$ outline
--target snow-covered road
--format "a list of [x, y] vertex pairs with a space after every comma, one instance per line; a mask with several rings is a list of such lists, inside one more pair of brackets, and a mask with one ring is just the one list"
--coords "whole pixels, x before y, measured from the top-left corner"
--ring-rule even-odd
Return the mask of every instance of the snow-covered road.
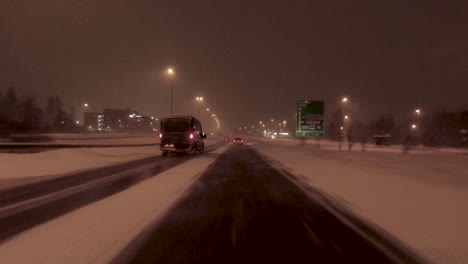
[[0, 263], [42, 263], [46, 264], [59, 263], [107, 263], [119, 253], [133, 239], [147, 228], [167, 210], [191, 184], [195, 182], [202, 171], [210, 165], [225, 148], [221, 148], [207, 155], [201, 155], [184, 163], [136, 185], [120, 193], [94, 203], [35, 227], [22, 233], [0, 245]]
[[[73, 172], [84, 171], [92, 169], [155, 156], [161, 156], [159, 146], [145, 146], [143, 147], [89, 148], [58, 149], [56, 150], [34, 153], [25, 153], [21, 154], [9, 153], [0, 153], [0, 189], [3, 189], [23, 184], [62, 176]], [[96, 140], [96, 143], [104, 144], [130, 144], [137, 143], [141, 144], [154, 143], [159, 143], [158, 139], [146, 137], [140, 137], [138, 138], [108, 139], [100, 140]], [[207, 147], [220, 141], [220, 138], [212, 137], [205, 140]]]
[[[468, 211], [464, 209], [468, 200], [468, 156], [456, 151], [429, 151], [421, 150], [405, 155], [395, 148], [371, 150], [367, 152], [353, 151], [337, 151], [336, 145], [324, 144], [318, 149], [313, 143], [299, 149], [295, 141], [275, 141], [256, 138], [250, 138], [247, 143], [279, 168], [287, 171], [296, 176], [300, 183], [320, 191], [340, 206], [364, 219], [389, 236], [403, 242], [422, 256], [436, 263], [468, 263]], [[109, 261], [133, 238], [163, 214], [197, 178], [225, 149], [197, 157], [117, 194], [99, 201], [35, 227], [16, 236], [0, 246], [0, 263], [27, 263], [34, 259], [34, 263], [74, 263], [100, 263]], [[60, 150], [33, 154], [0, 154], [0, 165], [2, 169], [3, 185], [20, 180], [28, 181], [31, 176], [52, 175], [56, 177], [73, 171], [100, 167], [155, 155], [154, 147], [133, 148]]]

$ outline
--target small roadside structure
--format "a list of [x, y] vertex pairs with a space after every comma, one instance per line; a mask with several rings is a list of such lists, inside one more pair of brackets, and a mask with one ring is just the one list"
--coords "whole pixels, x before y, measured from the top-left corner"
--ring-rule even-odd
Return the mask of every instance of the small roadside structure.
[[389, 133], [381, 135], [374, 135], [373, 138], [374, 136], [375, 145], [381, 146], [379, 145], [390, 146], [391, 144], [391, 137]]

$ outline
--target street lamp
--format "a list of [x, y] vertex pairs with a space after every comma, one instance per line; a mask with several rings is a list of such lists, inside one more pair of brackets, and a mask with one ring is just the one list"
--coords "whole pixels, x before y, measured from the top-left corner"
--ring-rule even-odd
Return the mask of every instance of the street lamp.
[[412, 124], [411, 127], [412, 129], [416, 129], [417, 127], [417, 125], [416, 124]]
[[415, 112], [418, 116], [419, 115], [421, 114], [421, 110], [420, 109], [416, 109]]
[[210, 110], [210, 108], [208, 108], [205, 110], [209, 112]]
[[174, 89], [174, 79], [173, 77], [175, 73], [173, 69], [172, 68], [168, 68], [167, 70], [167, 74], [171, 77], [171, 102], [170, 115], [174, 114], [173, 113], [173, 105]]
[[83, 106], [87, 108], [89, 105], [86, 103], [84, 103]]
[[[195, 100], [196, 98], [196, 102], [201, 103], [203, 102], [203, 97], [196, 97]], [[198, 118], [200, 116], [201, 106], [198, 108]]]
[[348, 101], [348, 98], [347, 97], [343, 97], [341, 101], [342, 102], [344, 103]]
[[349, 119], [349, 116], [347, 115], [344, 116], [345, 119]]

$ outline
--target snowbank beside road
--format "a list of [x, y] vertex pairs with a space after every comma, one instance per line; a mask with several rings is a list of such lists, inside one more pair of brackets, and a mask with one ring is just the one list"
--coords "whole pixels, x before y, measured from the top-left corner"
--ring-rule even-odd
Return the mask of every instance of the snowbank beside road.
[[18, 154], [0, 153], [0, 164], [1, 172], [0, 179], [43, 176], [61, 174], [65, 174], [74, 171], [100, 167], [147, 157], [159, 154], [159, 149], [155, 146], [147, 147], [132, 147], [110, 148], [91, 148], [63, 149], [36, 153]]
[[[411, 146], [408, 153], [415, 154], [444, 153], [461, 154], [468, 154], [468, 149], [466, 148], [433, 147], [419, 146]], [[329, 140], [317, 140], [309, 139], [305, 141], [304, 146], [305, 148], [310, 149], [319, 148], [325, 150], [339, 150], [339, 146], [338, 142]], [[382, 145], [378, 146], [372, 143], [365, 143], [365, 151], [375, 152], [396, 153], [403, 153], [403, 145], [394, 145], [386, 146]], [[272, 139], [264, 137], [255, 137], [254, 140], [264, 142], [266, 143], [271, 142], [275, 142], [274, 144], [278, 145], [287, 146], [297, 146], [301, 143], [298, 139], [286, 138], [278, 138]], [[352, 149], [353, 152], [362, 152], [362, 144], [359, 142], [354, 142]], [[348, 144], [345, 140], [342, 143], [342, 151], [348, 151]]]
[[155, 132], [152, 133], [65, 133], [61, 134], [57, 133], [37, 134], [13, 134], [8, 137], [11, 140], [17, 140], [22, 141], [27, 140], [31, 141], [32, 140], [43, 140], [47, 139], [49, 140], [72, 139], [101, 139], [124, 138], [148, 137], [158, 134]]
[[156, 144], [160, 142], [159, 138], [154, 135], [152, 136], [126, 137], [122, 137], [112, 138], [113, 137], [105, 138], [58, 138], [51, 141], [33, 142], [26, 142], [28, 141], [20, 142], [1, 142], [0, 145], [3, 146], [30, 145], [34, 146], [49, 145], [135, 145], [152, 144]]
[[299, 148], [295, 145], [277, 141], [262, 141], [253, 146], [269, 159], [279, 162], [294, 174], [300, 176], [303, 182], [332, 196], [353, 212], [376, 224], [413, 248], [422, 255], [437, 263], [468, 263], [468, 212], [465, 208], [468, 200], [468, 157], [463, 155], [428, 153], [424, 155], [406, 155], [395, 153], [333, 151], [314, 148]]

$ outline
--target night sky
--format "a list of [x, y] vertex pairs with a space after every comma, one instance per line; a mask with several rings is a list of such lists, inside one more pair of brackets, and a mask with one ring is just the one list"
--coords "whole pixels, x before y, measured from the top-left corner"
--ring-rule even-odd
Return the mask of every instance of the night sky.
[[70, 108], [73, 104], [78, 112], [84, 102], [90, 103], [92, 110], [99, 111], [103, 108], [131, 108], [146, 114], [157, 116], [168, 115], [170, 106], [170, 80], [164, 71], [171, 65], [175, 70], [175, 113], [196, 113], [195, 96], [204, 96], [207, 105], [216, 112], [225, 126], [247, 125], [270, 118], [289, 119], [294, 115], [296, 100], [301, 99], [325, 100], [328, 115], [343, 95], [349, 96], [356, 115], [363, 120], [388, 111], [400, 117], [419, 107], [427, 111], [434, 109], [456, 109], [468, 106], [468, 0], [369, 1], [235, 1], [75, 0], [0, 0], [0, 89], [2, 93], [12, 85], [23, 95], [35, 95], [42, 104], [50, 93], [59, 95]]

